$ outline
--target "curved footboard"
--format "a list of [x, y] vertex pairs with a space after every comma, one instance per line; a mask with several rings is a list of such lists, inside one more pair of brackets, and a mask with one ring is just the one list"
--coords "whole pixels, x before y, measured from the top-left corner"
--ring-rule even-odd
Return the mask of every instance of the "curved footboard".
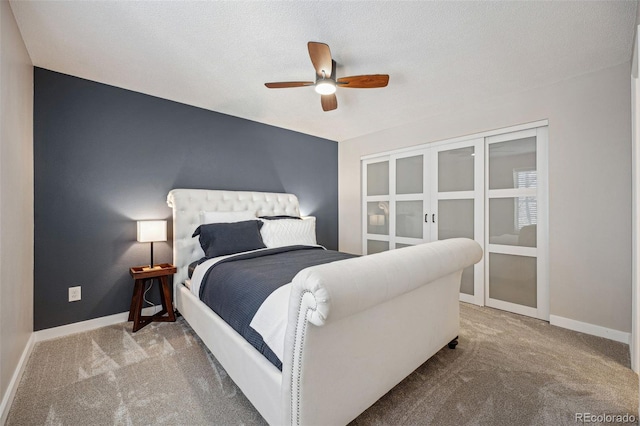
[[289, 309], [283, 365], [283, 400], [284, 418], [287, 424], [320, 425], [338, 425], [348, 423], [459, 334], [459, 293], [461, 273], [464, 268], [478, 262], [482, 257], [482, 249], [475, 241], [461, 238], [445, 240], [307, 268], [294, 277]]

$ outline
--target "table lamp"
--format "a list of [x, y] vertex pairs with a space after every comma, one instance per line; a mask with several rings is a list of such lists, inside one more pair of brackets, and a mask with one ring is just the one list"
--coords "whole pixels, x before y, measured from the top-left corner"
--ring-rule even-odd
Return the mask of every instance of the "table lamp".
[[152, 269], [161, 268], [158, 266], [154, 268], [153, 257], [153, 242], [167, 241], [167, 220], [146, 220], [144, 221], [137, 221], [137, 242], [151, 242], [151, 255], [149, 267], [144, 269]]

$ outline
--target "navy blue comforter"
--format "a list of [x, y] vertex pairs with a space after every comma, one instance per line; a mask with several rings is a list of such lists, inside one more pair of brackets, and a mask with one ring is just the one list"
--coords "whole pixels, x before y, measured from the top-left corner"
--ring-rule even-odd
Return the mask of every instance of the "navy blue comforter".
[[293, 277], [301, 270], [308, 267], [354, 257], [353, 255], [311, 246], [289, 246], [242, 254], [225, 259], [212, 266], [204, 277], [200, 290], [200, 299], [206, 304], [278, 368], [282, 369], [282, 363], [265, 343], [259, 333], [251, 328], [250, 324], [257, 311], [266, 298], [279, 287], [292, 281]]

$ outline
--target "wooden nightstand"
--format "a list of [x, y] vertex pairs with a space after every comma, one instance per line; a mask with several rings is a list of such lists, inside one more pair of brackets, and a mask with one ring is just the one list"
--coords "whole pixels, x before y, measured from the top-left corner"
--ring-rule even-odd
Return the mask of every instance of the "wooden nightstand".
[[[151, 322], [155, 321], [168, 322], [175, 322], [175, 316], [171, 299], [171, 290], [169, 284], [168, 276], [175, 274], [178, 268], [170, 264], [165, 263], [157, 265], [154, 270], [147, 267], [139, 266], [130, 268], [130, 273], [134, 280], [134, 287], [128, 321], [133, 321], [133, 332], [135, 332]], [[141, 315], [144, 299], [143, 295], [145, 287], [145, 283], [150, 279], [153, 286], [153, 280], [158, 280], [161, 292], [162, 310], [154, 315], [150, 316]]]

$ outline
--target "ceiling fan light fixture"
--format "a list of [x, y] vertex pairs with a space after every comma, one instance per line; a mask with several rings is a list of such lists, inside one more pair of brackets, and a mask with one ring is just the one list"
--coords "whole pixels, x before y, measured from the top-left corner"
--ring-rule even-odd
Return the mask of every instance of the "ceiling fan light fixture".
[[308, 86], [314, 86], [315, 91], [321, 95], [321, 105], [324, 112], [331, 111], [337, 109], [337, 98], [335, 94], [338, 85], [342, 88], [379, 88], [387, 86], [389, 79], [389, 75], [385, 74], [376, 74], [360, 75], [336, 78], [336, 62], [332, 59], [330, 50], [328, 45], [324, 43], [314, 42], [311, 41], [307, 43], [310, 58], [315, 70], [315, 81], [297, 81], [265, 83], [266, 87], [272, 89], [288, 88]]
[[323, 79], [319, 81], [318, 81], [315, 86], [315, 91], [320, 94], [323, 95], [327, 95], [334, 94], [336, 91], [336, 85], [334, 81], [330, 79]]

